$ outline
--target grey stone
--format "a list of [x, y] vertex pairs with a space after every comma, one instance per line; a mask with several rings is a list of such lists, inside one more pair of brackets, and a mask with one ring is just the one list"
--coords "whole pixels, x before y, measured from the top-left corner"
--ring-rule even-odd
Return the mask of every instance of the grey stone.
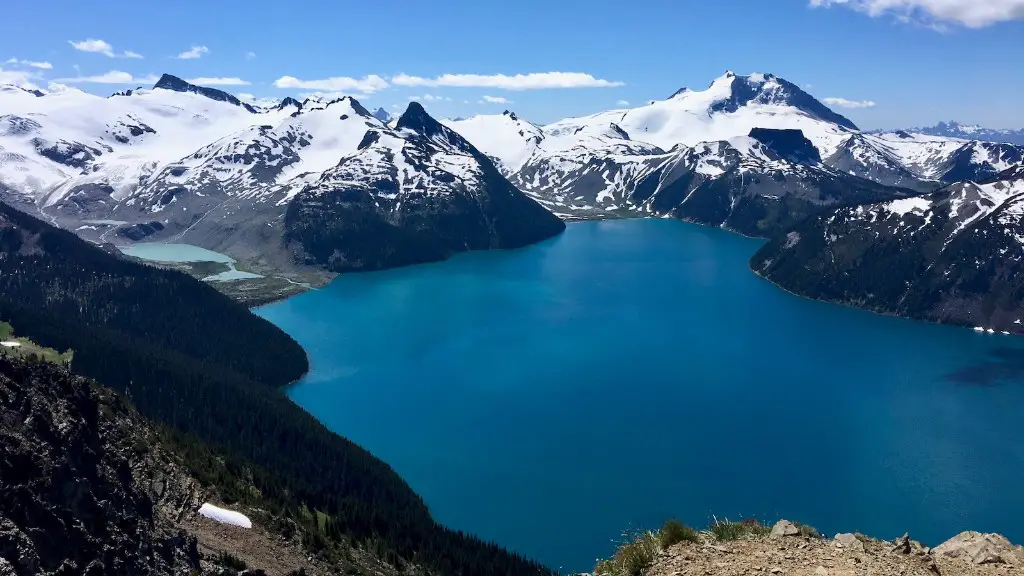
[[864, 552], [865, 550], [864, 543], [858, 538], [856, 534], [850, 533], [840, 533], [835, 536], [835, 541], [845, 549], [853, 551]]
[[787, 520], [779, 520], [773, 527], [770, 534], [771, 538], [778, 538], [796, 536], [800, 534], [798, 527], [793, 523]]

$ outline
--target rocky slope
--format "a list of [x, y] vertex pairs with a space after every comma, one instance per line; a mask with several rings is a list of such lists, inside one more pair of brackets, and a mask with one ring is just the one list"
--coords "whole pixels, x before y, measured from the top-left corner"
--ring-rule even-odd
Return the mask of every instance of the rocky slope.
[[278, 522], [257, 510], [243, 510], [255, 520], [249, 530], [201, 517], [197, 512], [205, 501], [219, 501], [216, 490], [194, 478], [181, 464], [182, 456], [163, 443], [154, 428], [113, 392], [50, 364], [29, 365], [0, 354], [0, 476], [0, 574], [35, 575], [80, 574], [84, 575], [131, 574], [171, 575], [234, 574], [243, 563], [251, 569], [248, 573], [289, 574], [303, 569], [308, 574], [334, 573], [348, 565], [352, 570], [389, 575], [394, 570], [365, 555], [339, 564], [313, 558], [302, 548], [300, 530], [287, 536]]
[[782, 520], [773, 528], [771, 536], [744, 540], [718, 542], [706, 539], [698, 543], [686, 542], [674, 545], [660, 554], [649, 569], [642, 573], [646, 576], [739, 576], [743, 575], [838, 576], [971, 576], [1013, 574], [1024, 574], [1024, 549], [1012, 544], [1000, 535], [965, 532], [934, 548], [928, 548], [906, 536], [893, 541], [883, 541], [857, 534], [840, 534], [830, 539], [802, 536], [793, 524]]
[[[277, 106], [259, 109], [223, 91], [193, 85], [166, 74], [150, 89], [137, 89], [102, 98], [71, 89], [37, 96], [24, 91], [0, 91], [0, 199], [96, 242], [170, 241], [194, 244], [226, 254], [260, 268], [307, 271], [323, 264], [334, 270], [371, 268], [441, 258], [461, 250], [515, 247], [552, 236], [563, 229], [558, 221], [506, 182], [486, 157], [452, 134], [438, 136], [437, 125], [418, 104], [410, 105], [405, 123], [391, 128], [350, 97], [330, 101], [285, 99]], [[399, 240], [389, 241], [385, 256], [363, 239], [381, 234], [383, 229]], [[334, 232], [343, 227], [346, 238], [330, 238], [327, 229], [311, 234], [309, 228], [322, 225]], [[344, 265], [327, 264], [336, 248]], [[349, 194], [359, 194], [362, 207], [353, 208]], [[301, 221], [307, 215], [317, 223]]]
[[873, 310], [941, 322], [961, 324], [982, 330], [1010, 333], [1022, 332], [1024, 307], [1024, 167], [1016, 167], [986, 181], [957, 183], [927, 195], [827, 211], [808, 219], [763, 247], [753, 258], [750, 265], [758, 273], [790, 291], [809, 297], [855, 305]]

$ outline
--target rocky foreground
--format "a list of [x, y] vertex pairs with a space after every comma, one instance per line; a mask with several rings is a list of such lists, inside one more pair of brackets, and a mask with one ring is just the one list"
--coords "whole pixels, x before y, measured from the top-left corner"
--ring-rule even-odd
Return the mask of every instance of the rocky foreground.
[[221, 502], [215, 489], [192, 476], [180, 462], [182, 457], [163, 443], [149, 423], [113, 392], [50, 364], [28, 364], [0, 353], [0, 576], [145, 575], [155, 576], [316, 575], [341, 573], [384, 576], [395, 571], [362, 551], [352, 551], [347, 558], [332, 558], [310, 552], [302, 543], [308, 539], [302, 528], [286, 519], [275, 519], [258, 510], [242, 508], [254, 520], [248, 530], [201, 517], [197, 512], [204, 501]]
[[669, 547], [658, 555], [644, 576], [734, 576], [745, 575], [846, 576], [989, 575], [1024, 574], [1024, 548], [1012, 544], [1002, 535], [964, 532], [933, 548], [926, 547], [906, 535], [893, 541], [878, 540], [858, 534], [839, 534], [830, 539], [808, 535], [795, 524], [782, 520], [773, 527], [768, 537], [723, 542], [701, 538], [699, 542], [684, 541]]

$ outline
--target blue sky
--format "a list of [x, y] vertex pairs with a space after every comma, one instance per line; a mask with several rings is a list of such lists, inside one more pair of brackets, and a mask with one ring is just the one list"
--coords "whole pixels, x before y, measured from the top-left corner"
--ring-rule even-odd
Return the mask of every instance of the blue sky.
[[31, 83], [43, 87], [56, 80], [100, 95], [146, 83], [164, 71], [186, 78], [246, 82], [218, 86], [231, 92], [273, 98], [317, 92], [355, 93], [367, 107], [402, 108], [415, 97], [437, 116], [466, 116], [510, 109], [538, 123], [666, 97], [680, 87], [703, 88], [725, 71], [774, 73], [805, 87], [816, 97], [842, 99], [860, 108], [835, 108], [865, 128], [902, 127], [953, 119], [996, 127], [1024, 128], [1024, 0], [521, 0], [513, 2], [480, 2], [476, 0], [271, 2], [262, 0], [179, 0], [173, 3], [108, 0], [101, 2], [54, 0], [45, 3], [11, 2], [3, 8], [5, 27], [0, 39], [0, 82]]

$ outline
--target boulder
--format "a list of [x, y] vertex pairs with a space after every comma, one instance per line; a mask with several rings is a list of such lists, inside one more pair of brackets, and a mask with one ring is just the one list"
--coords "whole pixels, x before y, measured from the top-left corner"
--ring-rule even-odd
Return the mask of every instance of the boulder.
[[1024, 565], [1024, 550], [1019, 546], [1014, 546], [1004, 536], [997, 534], [988, 534], [972, 531], [968, 531], [960, 534], [935, 547], [932, 551], [934, 555], [940, 555], [950, 558], [959, 558], [974, 565], [995, 564]]
[[851, 533], [841, 533], [836, 535], [834, 539], [837, 544], [841, 545], [842, 548], [853, 551], [864, 552], [865, 548], [863, 541], [855, 534]]
[[773, 527], [770, 534], [771, 538], [777, 538], [799, 536], [800, 532], [799, 528], [793, 523], [787, 520], [779, 520]]

